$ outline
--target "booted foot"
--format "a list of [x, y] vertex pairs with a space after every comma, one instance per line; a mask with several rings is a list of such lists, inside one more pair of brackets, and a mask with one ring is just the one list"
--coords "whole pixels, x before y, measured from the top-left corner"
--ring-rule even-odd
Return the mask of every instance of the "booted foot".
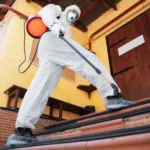
[[120, 95], [112, 96], [108, 96], [107, 98], [105, 108], [106, 106], [106, 110], [113, 110], [126, 107], [131, 105], [134, 103], [125, 99], [119, 94]]
[[31, 129], [27, 128], [17, 128], [16, 130], [15, 128], [14, 134], [10, 135], [7, 140], [6, 147], [12, 147], [17, 146], [23, 144], [29, 144], [39, 142], [40, 140], [35, 137], [32, 133]]

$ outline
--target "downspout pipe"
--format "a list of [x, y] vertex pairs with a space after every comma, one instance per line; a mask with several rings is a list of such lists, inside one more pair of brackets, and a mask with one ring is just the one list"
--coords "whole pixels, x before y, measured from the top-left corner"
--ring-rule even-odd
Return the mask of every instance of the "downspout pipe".
[[92, 42], [96, 40], [98, 37], [99, 39], [99, 35], [97, 38], [94, 38], [97, 34], [103, 30], [116, 21], [127, 14], [128, 13], [137, 7], [141, 4], [147, 0], [139, 0], [139, 1], [129, 8], [122, 13], [120, 15], [113, 19], [109, 22], [96, 31], [90, 36], [88, 41], [89, 47], [91, 50], [92, 48]]
[[6, 5], [2, 4], [0, 4], [0, 8], [2, 8], [6, 10], [9, 10], [13, 12], [22, 18], [27, 20], [28, 18], [29, 17], [24, 14]]

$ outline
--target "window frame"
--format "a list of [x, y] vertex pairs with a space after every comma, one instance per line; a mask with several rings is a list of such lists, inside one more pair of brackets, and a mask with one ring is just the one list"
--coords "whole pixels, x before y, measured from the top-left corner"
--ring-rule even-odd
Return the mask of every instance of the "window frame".
[[[69, 78], [67, 75], [64, 75], [65, 73], [66, 72], [62, 73], [62, 74], [61, 78], [62, 77], [65, 79], [74, 83], [76, 82], [76, 72], [66, 67], [65, 66], [64, 71], [70, 70], [68, 71], [70, 71], [75, 74], [73, 76], [72, 78], [74, 79]], [[28, 57], [27, 62], [30, 63], [33, 57], [31, 57], [32, 48], [34, 40], [38, 40], [33, 38], [32, 41], [28, 55], [27, 59]], [[37, 63], [33, 61], [33, 63], [32, 64], [38, 67], [39, 67], [39, 63]], [[38, 43], [38, 42], [37, 41], [37, 43]], [[37, 54], [36, 53], [36, 55], [37, 55]], [[32, 56], [33, 56], [33, 55], [32, 54]]]

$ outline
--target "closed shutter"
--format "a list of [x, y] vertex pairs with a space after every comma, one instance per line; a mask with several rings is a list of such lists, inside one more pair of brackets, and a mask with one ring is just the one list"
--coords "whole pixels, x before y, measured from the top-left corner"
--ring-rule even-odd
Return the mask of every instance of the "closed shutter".
[[112, 75], [119, 86], [121, 89], [123, 97], [124, 96], [128, 99], [135, 101], [142, 99], [146, 99], [146, 98], [150, 97], [150, 29], [150, 9], [145, 12], [134, 19], [114, 32], [107, 36], [108, 47], [108, 51], [110, 60], [111, 71]]

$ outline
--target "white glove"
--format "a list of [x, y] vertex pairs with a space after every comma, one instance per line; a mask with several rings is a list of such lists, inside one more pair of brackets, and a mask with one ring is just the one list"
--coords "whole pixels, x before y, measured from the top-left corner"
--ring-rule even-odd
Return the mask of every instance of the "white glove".
[[51, 30], [52, 34], [58, 38], [60, 34], [60, 32], [64, 32], [65, 30], [63, 26], [59, 24], [54, 24], [51, 28]]

